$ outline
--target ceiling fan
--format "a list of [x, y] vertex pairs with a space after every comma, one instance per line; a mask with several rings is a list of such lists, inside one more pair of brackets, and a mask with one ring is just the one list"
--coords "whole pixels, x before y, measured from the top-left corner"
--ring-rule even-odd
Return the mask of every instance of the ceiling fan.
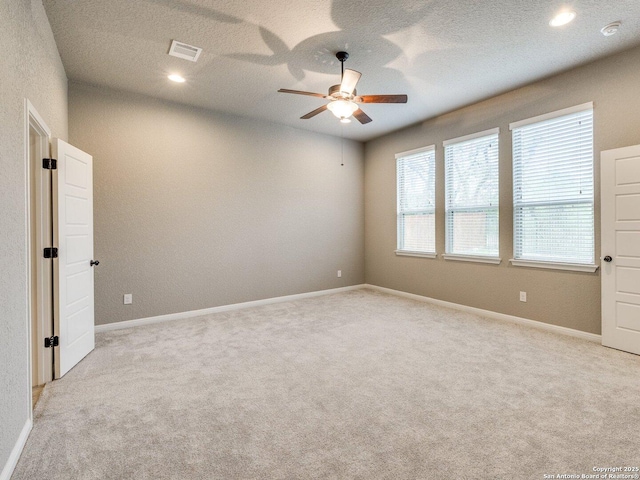
[[278, 92], [311, 96], [322, 98], [329, 99], [329, 103], [314, 110], [301, 117], [301, 119], [309, 119], [328, 109], [343, 123], [350, 123], [350, 117], [353, 116], [362, 124], [366, 124], [373, 121], [367, 114], [363, 112], [357, 104], [362, 103], [407, 103], [407, 95], [357, 95], [355, 87], [362, 74], [354, 70], [348, 69], [344, 70], [344, 62], [348, 59], [349, 53], [340, 51], [336, 53], [336, 57], [341, 63], [341, 83], [330, 87], [327, 95], [317, 93], [285, 89], [278, 90]]

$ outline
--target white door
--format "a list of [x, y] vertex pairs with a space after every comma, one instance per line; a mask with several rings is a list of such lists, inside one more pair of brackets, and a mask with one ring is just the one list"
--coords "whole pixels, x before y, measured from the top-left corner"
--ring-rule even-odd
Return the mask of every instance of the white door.
[[59, 346], [55, 353], [55, 377], [60, 378], [72, 368], [94, 348], [94, 277], [92, 261], [93, 257], [93, 201], [92, 160], [91, 156], [59, 139], [54, 139], [52, 145], [53, 158], [57, 158], [57, 169], [54, 177], [53, 208], [54, 242], [57, 242], [58, 256], [54, 263], [55, 278], [54, 297], [54, 335], [59, 336]]
[[601, 188], [602, 270], [602, 345], [634, 353], [640, 355], [640, 145], [601, 152]]

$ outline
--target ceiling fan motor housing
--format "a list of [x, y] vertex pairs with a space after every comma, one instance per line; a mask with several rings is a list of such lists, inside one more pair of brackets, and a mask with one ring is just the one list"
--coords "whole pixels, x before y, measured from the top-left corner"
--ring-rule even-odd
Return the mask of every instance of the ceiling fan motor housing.
[[356, 90], [354, 89], [351, 95], [346, 95], [343, 91], [342, 93], [340, 89], [342, 85], [338, 84], [330, 87], [328, 92], [328, 96], [333, 98], [336, 99], [353, 99], [357, 94]]

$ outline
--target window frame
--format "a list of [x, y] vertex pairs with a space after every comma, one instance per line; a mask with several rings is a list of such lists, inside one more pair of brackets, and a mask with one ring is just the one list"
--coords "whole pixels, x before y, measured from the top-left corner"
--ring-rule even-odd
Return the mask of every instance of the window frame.
[[[393, 252], [398, 256], [406, 256], [428, 258], [433, 259], [437, 258], [436, 235], [436, 176], [436, 160], [435, 156], [436, 146], [434, 144], [395, 154], [396, 164], [396, 250]], [[433, 189], [434, 203], [432, 208], [420, 210], [412, 210], [413, 213], [425, 213], [434, 215], [433, 226], [434, 246], [433, 251], [424, 251], [408, 250], [400, 247], [401, 243], [404, 248], [404, 236], [400, 233], [404, 231], [401, 226], [401, 219], [404, 214], [401, 210], [401, 200], [400, 196], [401, 192], [399, 171], [398, 167], [401, 160], [422, 153], [430, 153], [433, 157], [433, 169], [434, 173], [432, 181]]]
[[[597, 270], [595, 245], [596, 241], [595, 220], [595, 150], [593, 150], [591, 162], [591, 171], [593, 187], [590, 201], [551, 201], [545, 203], [548, 205], [567, 205], [588, 204], [592, 205], [592, 215], [591, 219], [593, 238], [591, 263], [579, 263], [568, 261], [560, 261], [523, 258], [517, 256], [517, 248], [519, 231], [517, 227], [517, 209], [528, 203], [524, 202], [516, 203], [516, 156], [514, 150], [515, 143], [513, 131], [519, 128], [590, 110], [594, 114], [593, 101], [551, 112], [508, 124], [512, 134], [512, 179], [513, 197], [512, 201], [513, 213], [513, 257], [509, 261], [513, 266], [587, 272], [593, 272]], [[594, 141], [593, 126], [592, 122], [592, 146]]]
[[[443, 141], [444, 153], [444, 164], [445, 176], [444, 180], [445, 192], [445, 252], [442, 256], [445, 260], [449, 260], [481, 263], [490, 264], [501, 264], [500, 251], [500, 228], [499, 181], [500, 159], [500, 141], [499, 137], [500, 131], [499, 127], [489, 129]], [[449, 165], [447, 161], [447, 147], [453, 145], [488, 136], [495, 136], [498, 143], [497, 148], [497, 176], [498, 194], [496, 200], [496, 205], [490, 209], [497, 211], [497, 230], [498, 246], [496, 255], [479, 255], [468, 253], [456, 253], [450, 251], [451, 239], [449, 215], [452, 210], [449, 203], [448, 196], [448, 185]], [[474, 211], [487, 212], [490, 210], [486, 208], [468, 207], [457, 207], [452, 211]]]

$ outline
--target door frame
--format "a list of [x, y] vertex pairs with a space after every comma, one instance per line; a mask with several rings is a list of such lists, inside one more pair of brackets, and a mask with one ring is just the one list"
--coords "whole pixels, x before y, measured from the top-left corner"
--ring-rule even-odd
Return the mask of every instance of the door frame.
[[[32, 373], [34, 353], [37, 353], [37, 378], [38, 384], [44, 384], [53, 380], [53, 354], [52, 349], [44, 349], [44, 338], [51, 336], [53, 328], [51, 322], [45, 322], [45, 316], [41, 314], [37, 316], [37, 337], [43, 340], [37, 343], [37, 351], [33, 353], [32, 342], [32, 325], [34, 313], [32, 307], [35, 302], [41, 313], [46, 308], [50, 309], [50, 304], [46, 304], [44, 295], [46, 290], [50, 290], [51, 280], [45, 280], [45, 268], [44, 260], [38, 252], [42, 246], [41, 236], [33, 243], [32, 238], [33, 222], [39, 222], [35, 225], [42, 225], [43, 219], [43, 211], [38, 206], [43, 200], [45, 190], [41, 176], [32, 174], [41, 170], [32, 168], [32, 153], [34, 153], [33, 161], [37, 162], [49, 156], [50, 148], [51, 130], [30, 101], [25, 98], [25, 129], [24, 133], [25, 177], [26, 188], [25, 192], [26, 230], [26, 286], [27, 328], [29, 391], [29, 408], [31, 419], [33, 411], [31, 389], [34, 381]], [[34, 290], [33, 285], [32, 264], [33, 258], [39, 258], [40, 262], [36, 263], [36, 283], [42, 288]], [[31, 152], [30, 132], [32, 128], [36, 134], [35, 152]], [[35, 202], [32, 202], [32, 188], [35, 188]], [[42, 228], [36, 228], [36, 235], [42, 232]]]

